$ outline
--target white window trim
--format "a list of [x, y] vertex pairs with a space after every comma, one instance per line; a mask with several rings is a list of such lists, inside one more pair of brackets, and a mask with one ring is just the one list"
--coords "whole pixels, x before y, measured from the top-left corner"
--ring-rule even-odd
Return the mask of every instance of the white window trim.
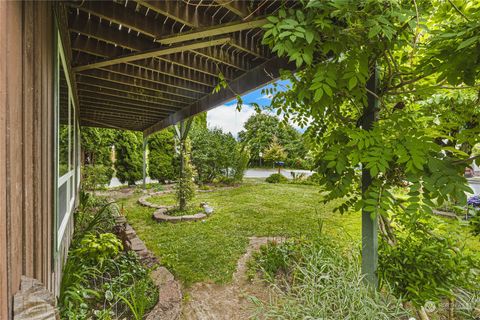
[[[74, 126], [74, 137], [69, 138], [68, 166], [72, 165], [71, 170], [66, 173], [58, 179], [56, 193], [57, 195], [56, 216], [58, 220], [60, 218], [58, 204], [59, 199], [58, 197], [60, 188], [66, 183], [67, 202], [68, 201], [65, 215], [63, 217], [62, 221], [57, 221], [55, 228], [56, 228], [60, 222], [60, 225], [56, 231], [56, 236], [57, 250], [59, 250], [63, 242], [65, 231], [75, 208], [75, 205], [78, 188], [74, 188], [74, 195], [71, 194], [71, 184], [75, 185], [75, 172], [80, 169], [75, 164], [75, 160], [71, 161], [70, 156], [71, 155], [70, 148], [71, 147], [75, 150], [74, 146], [79, 135], [77, 131], [79, 129], [76, 122], [75, 105], [73, 99], [70, 98], [73, 96], [71, 83], [67, 73], [66, 75], [67, 66], [60, 35], [57, 31], [57, 39], [58, 43], [57, 47], [60, 60], [57, 62], [62, 65], [62, 69], [58, 72], [65, 72], [65, 76], [67, 83], [69, 102], [69, 125]], [[57, 128], [56, 137], [57, 141], [56, 145], [57, 159], [59, 159], [59, 132]], [[58, 177], [59, 169], [57, 165], [57, 172], [56, 176]], [[70, 125], [71, 117], [75, 120]], [[76, 152], [75, 151], [73, 157], [77, 157]]]

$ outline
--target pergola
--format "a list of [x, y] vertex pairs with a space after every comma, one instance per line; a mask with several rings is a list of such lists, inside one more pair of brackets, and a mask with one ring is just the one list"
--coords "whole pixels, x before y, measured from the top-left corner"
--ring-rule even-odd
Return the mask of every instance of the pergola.
[[[266, 16], [274, 13], [283, 6], [292, 7], [296, 1], [264, 0], [173, 0], [162, 1], [140, 0], [119, 0], [115, 1], [77, 1], [65, 3], [63, 7], [63, 31], [72, 72], [75, 80], [74, 84], [81, 125], [142, 131], [146, 136], [196, 114], [206, 111], [234, 98], [236, 94], [240, 95], [273, 81], [278, 78], [280, 69], [294, 70], [294, 66], [283, 59], [277, 58], [262, 42], [263, 31], [261, 27], [266, 23]], [[214, 88], [220, 81], [220, 73], [230, 86], [213, 94]]]

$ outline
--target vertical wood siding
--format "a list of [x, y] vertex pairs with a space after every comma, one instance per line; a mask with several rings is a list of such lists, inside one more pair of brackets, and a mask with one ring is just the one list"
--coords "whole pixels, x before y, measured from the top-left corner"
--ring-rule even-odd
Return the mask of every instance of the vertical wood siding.
[[53, 168], [53, 110], [54, 106], [53, 93], [53, 22], [51, 2], [18, 2], [0, 1], [0, 242], [0, 319], [11, 319], [13, 296], [19, 288], [21, 276], [24, 275], [41, 280], [53, 292], [58, 286], [61, 264], [54, 262], [53, 241], [53, 181], [54, 177]]

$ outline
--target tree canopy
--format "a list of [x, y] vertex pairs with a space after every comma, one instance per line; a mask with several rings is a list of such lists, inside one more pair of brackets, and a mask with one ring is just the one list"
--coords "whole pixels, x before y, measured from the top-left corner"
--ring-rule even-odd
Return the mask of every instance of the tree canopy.
[[[295, 9], [282, 9], [274, 16], [268, 17], [269, 22], [265, 27], [264, 43], [280, 56], [286, 56], [298, 66], [296, 74], [284, 72], [282, 78], [290, 81], [288, 87], [280, 89], [278, 84], [264, 93], [275, 94], [271, 105], [288, 119], [294, 119], [303, 126], [309, 123], [308, 131], [315, 141], [316, 166], [328, 193], [326, 200], [344, 199], [339, 211], [362, 209], [378, 220], [382, 237], [390, 248], [400, 249], [398, 255], [386, 247], [384, 257], [396, 257], [408, 254], [417, 243], [407, 242], [402, 234], [406, 230], [417, 237], [415, 241], [436, 247], [437, 254], [447, 254], [450, 246], [432, 236], [432, 208], [445, 201], [466, 204], [466, 192], [471, 192], [463, 175], [465, 167], [475, 160], [471, 155], [472, 147], [480, 141], [479, 127], [480, 29], [480, 2], [474, 1], [312, 0], [299, 2]], [[427, 288], [421, 286], [437, 281], [435, 267], [419, 281], [419, 276], [407, 278], [408, 266], [401, 261], [388, 260], [393, 264], [408, 287], [397, 288], [400, 293], [419, 306], [436, 294], [451, 294], [452, 283], [460, 278], [451, 279], [449, 291], [435, 286]], [[371, 181], [367, 190], [361, 191], [362, 179], [359, 167]], [[395, 193], [396, 188], [408, 187], [407, 197], [401, 201]]]
[[244, 125], [244, 129], [239, 134], [239, 141], [250, 150], [251, 156], [251, 160], [255, 162], [259, 161], [259, 154], [267, 151], [275, 136], [277, 139], [278, 144], [282, 146], [288, 154], [287, 165], [292, 166], [298, 166], [297, 162], [302, 162], [305, 158], [307, 151], [302, 135], [292, 125], [283, 122], [276, 116], [265, 113], [258, 113], [251, 116]]

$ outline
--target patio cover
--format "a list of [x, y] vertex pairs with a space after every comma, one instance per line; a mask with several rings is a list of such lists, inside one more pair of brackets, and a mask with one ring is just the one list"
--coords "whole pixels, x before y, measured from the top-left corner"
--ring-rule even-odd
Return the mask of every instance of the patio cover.
[[[266, 16], [274, 13], [283, 6], [287, 8], [295, 5], [295, 1], [263, 0], [190, 0], [162, 1], [137, 0], [133, 1], [76, 1], [63, 3], [61, 7], [60, 30], [63, 36], [73, 75], [77, 102], [79, 109], [81, 125], [142, 131], [148, 135], [196, 114], [209, 110], [233, 98], [273, 81], [278, 78], [280, 69], [294, 70], [294, 66], [283, 59], [278, 58], [265, 46], [261, 44], [263, 33], [262, 26], [267, 22]], [[229, 84], [228, 88], [212, 93], [218, 83], [220, 72]]]

